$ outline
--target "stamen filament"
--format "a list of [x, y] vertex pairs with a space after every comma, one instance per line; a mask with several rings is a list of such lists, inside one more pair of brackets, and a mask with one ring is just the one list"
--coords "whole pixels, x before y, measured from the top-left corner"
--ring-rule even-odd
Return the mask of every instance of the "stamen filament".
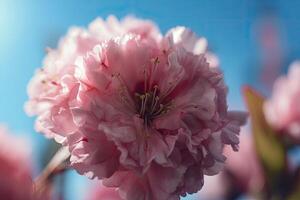
[[141, 95], [140, 98], [141, 100], [141, 104], [140, 115], [143, 116], [142, 114], [144, 109], [146, 109], [144, 107], [144, 103], [145, 95]]
[[155, 102], [151, 109], [151, 110], [150, 114], [154, 114], [152, 113], [154, 112], [158, 102], [159, 102], [159, 98], [157, 95], [155, 98]]
[[158, 87], [156, 84], [154, 87], [154, 91], [152, 96], [151, 109], [151, 111], [155, 102], [156, 96], [156, 94]]
[[147, 87], [147, 83], [148, 79], [147, 81], [148, 77], [147, 74], [146, 67], [144, 67], [144, 92], [146, 93], [148, 88]]
[[149, 77], [149, 85], [151, 88], [152, 84], [152, 80], [153, 82], [152, 77], [153, 77], [155, 72], [157, 68], [157, 66], [159, 63], [160, 62], [158, 57], [157, 57], [152, 61], [153, 63], [153, 67], [151, 69], [151, 73]]
[[158, 116], [156, 115], [160, 114], [164, 107], [163, 104], [158, 105], [160, 106], [158, 110], [154, 113], [153, 114], [154, 116]]
[[145, 95], [144, 104], [143, 108], [144, 107], [142, 114], [144, 117], [145, 113], [147, 104], [147, 102], [149, 95], [147, 92]]

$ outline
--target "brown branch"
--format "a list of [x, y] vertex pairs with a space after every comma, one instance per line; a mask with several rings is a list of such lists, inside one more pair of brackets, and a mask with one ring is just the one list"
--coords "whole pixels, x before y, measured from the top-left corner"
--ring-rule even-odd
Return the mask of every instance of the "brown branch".
[[44, 192], [47, 188], [52, 178], [57, 175], [64, 172], [69, 169], [69, 164], [68, 159], [69, 161], [70, 154], [67, 148], [65, 147], [61, 147], [63, 148], [59, 149], [42, 172], [36, 179], [34, 183], [34, 191], [36, 194], [40, 194]]

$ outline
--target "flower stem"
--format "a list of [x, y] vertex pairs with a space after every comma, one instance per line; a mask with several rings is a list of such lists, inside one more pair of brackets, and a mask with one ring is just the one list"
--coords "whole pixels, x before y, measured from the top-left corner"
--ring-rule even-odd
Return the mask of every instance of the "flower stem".
[[57, 175], [62, 173], [69, 169], [69, 165], [68, 160], [69, 160], [70, 154], [67, 148], [65, 147], [61, 147], [63, 148], [60, 148], [47, 165], [42, 172], [36, 179], [34, 182], [34, 192], [37, 193], [42, 193], [46, 189], [49, 184], [50, 180]]

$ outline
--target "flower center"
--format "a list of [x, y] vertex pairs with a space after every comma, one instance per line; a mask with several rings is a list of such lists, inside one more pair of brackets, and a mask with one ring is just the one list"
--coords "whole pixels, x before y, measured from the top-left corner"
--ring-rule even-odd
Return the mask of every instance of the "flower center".
[[165, 97], [169, 94], [172, 89], [174, 85], [171, 83], [169, 83], [170, 87], [166, 91], [162, 93], [159, 89], [158, 85], [155, 84], [153, 80], [153, 75], [159, 63], [159, 59], [157, 58], [152, 59], [152, 66], [144, 67], [144, 80], [136, 85], [134, 95], [131, 95], [124, 81], [119, 73], [111, 75], [120, 83], [119, 93], [122, 104], [133, 112], [138, 114], [140, 118], [144, 120], [144, 124], [147, 128], [154, 119], [170, 111], [173, 106], [173, 101], [168, 100], [167, 101]]
[[135, 97], [137, 108], [137, 112], [144, 121], [144, 124], [148, 126], [154, 118], [155, 118], [168, 112], [171, 108], [172, 103], [171, 102], [165, 103], [161, 102], [159, 96], [159, 90], [157, 85], [154, 86], [154, 87], [146, 92], [139, 93], [137, 92], [135, 93]]

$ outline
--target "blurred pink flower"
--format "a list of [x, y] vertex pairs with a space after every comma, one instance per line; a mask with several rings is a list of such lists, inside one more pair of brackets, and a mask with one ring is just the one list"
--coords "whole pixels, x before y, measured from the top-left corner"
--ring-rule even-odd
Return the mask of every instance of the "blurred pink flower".
[[202, 189], [197, 194], [199, 197], [199, 199], [210, 200], [219, 200], [226, 199], [226, 194], [227, 196], [228, 189], [230, 186], [228, 178], [223, 172], [220, 173], [214, 176], [205, 176], [204, 179], [205, 184], [204, 184]]
[[89, 196], [87, 200], [118, 200], [122, 200], [116, 188], [112, 188], [106, 187], [100, 184], [99, 185], [93, 186], [89, 192]]
[[288, 133], [288, 135], [300, 142], [300, 109], [299, 105], [300, 93], [300, 62], [296, 61], [291, 65], [287, 76], [283, 76], [277, 79], [274, 85], [272, 97], [268, 100], [266, 102], [264, 106], [264, 110], [265, 116], [267, 120], [275, 129]]
[[31, 176], [31, 168], [29, 156], [29, 150], [26, 145], [24, 141], [18, 138], [9, 135], [8, 130], [4, 127], [0, 125], [0, 195], [1, 199], [10, 200], [33, 200], [33, 190]]
[[[244, 129], [240, 136], [240, 147], [239, 152], [234, 152], [229, 148], [225, 148], [224, 151], [225, 154], [228, 159], [226, 160], [223, 171], [217, 175], [212, 177], [207, 175], [205, 178], [205, 183], [202, 190], [198, 194], [200, 198], [207, 200], [215, 200], [228, 199], [232, 196], [240, 193], [244, 195], [251, 195], [256, 194], [261, 191], [263, 187], [265, 182], [262, 168], [258, 160], [253, 142], [252, 136], [248, 134]], [[245, 162], [245, 158], [247, 158], [247, 162]]]
[[[44, 110], [45, 114], [35, 112], [39, 117], [38, 121], [41, 131], [54, 138], [59, 142], [68, 146], [71, 154], [71, 164], [80, 173], [92, 178], [104, 179], [104, 185], [112, 187], [118, 187], [120, 195], [123, 199], [138, 200], [157, 200], [176, 199], [189, 193], [194, 193], [201, 189], [203, 182], [203, 174], [213, 175], [219, 172], [225, 160], [222, 150], [225, 144], [231, 145], [233, 149], [237, 151], [239, 141], [238, 136], [240, 125], [245, 121], [245, 114], [240, 112], [227, 112], [227, 105], [226, 101], [227, 89], [223, 82], [223, 76], [219, 69], [211, 66], [207, 63], [205, 50], [201, 50], [199, 41], [190, 30], [183, 28], [176, 28], [168, 32], [166, 36], [160, 39], [146, 38], [142, 35], [136, 34], [128, 34], [99, 43], [92, 50], [77, 58], [72, 69], [72, 73], [68, 73], [63, 76], [58, 76], [59, 90], [51, 94], [51, 105]], [[37, 100], [33, 105], [41, 103]], [[52, 84], [48, 87], [57, 87]]]
[[[264, 184], [264, 177], [262, 168], [257, 157], [253, 140], [251, 135], [244, 132], [240, 136], [240, 147], [239, 152], [233, 152], [230, 148], [225, 148], [225, 154], [228, 158], [225, 166], [226, 171], [230, 173], [236, 181], [233, 182], [240, 187], [244, 192], [255, 193], [261, 191]], [[247, 158], [247, 162], [245, 162], [245, 158]]]

